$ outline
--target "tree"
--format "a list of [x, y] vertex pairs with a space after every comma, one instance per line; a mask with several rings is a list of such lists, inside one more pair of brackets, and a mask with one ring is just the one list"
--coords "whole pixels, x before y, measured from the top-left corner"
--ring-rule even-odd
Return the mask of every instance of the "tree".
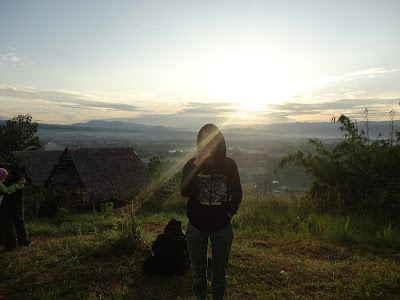
[[154, 184], [152, 188], [147, 195], [144, 195], [144, 200], [142, 204], [142, 208], [144, 211], [159, 212], [162, 210], [163, 205], [169, 198], [173, 197], [179, 193], [180, 180], [182, 176], [182, 169], [174, 169], [170, 161], [163, 157], [164, 156], [158, 157], [159, 156], [150, 158], [147, 167], [154, 180]]
[[19, 115], [7, 120], [5, 124], [0, 125], [0, 155], [10, 155], [13, 151], [36, 150], [43, 150], [44, 148], [43, 144], [40, 140], [38, 136], [35, 136], [38, 128], [38, 124], [36, 122], [32, 122], [32, 116], [28, 114], [24, 115]]
[[344, 133], [344, 140], [330, 151], [319, 141], [313, 138], [309, 141], [315, 148], [314, 153], [299, 151], [293, 154], [289, 154], [279, 160], [279, 168], [289, 164], [305, 168], [306, 172], [311, 175], [311, 185], [304, 198], [308, 207], [312, 207], [324, 212], [336, 210], [347, 212], [352, 211], [367, 210], [377, 213], [399, 215], [400, 209], [400, 173], [399, 169], [400, 159], [400, 146], [381, 140], [370, 142], [363, 132], [359, 133], [357, 123], [343, 115], [337, 120], [341, 125], [339, 129]]
[[160, 157], [156, 156], [158, 157], [153, 157], [149, 159], [148, 166], [147, 166], [149, 171], [151, 175], [155, 180], [160, 178], [163, 173], [164, 173], [165, 165], [169, 163], [163, 156]]

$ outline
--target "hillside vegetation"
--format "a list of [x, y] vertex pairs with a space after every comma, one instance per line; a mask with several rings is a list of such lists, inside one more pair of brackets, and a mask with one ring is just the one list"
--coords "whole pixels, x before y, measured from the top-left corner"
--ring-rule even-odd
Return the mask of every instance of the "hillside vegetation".
[[[235, 235], [229, 269], [229, 280], [226, 299], [397, 299], [400, 294], [400, 232], [399, 227], [367, 217], [344, 217], [310, 214], [304, 220], [299, 214], [299, 196], [270, 194], [266, 196], [246, 195], [238, 213], [233, 220]], [[32, 219], [27, 222], [29, 233], [33, 242], [29, 248], [20, 248], [13, 252], [2, 253], [0, 261], [0, 295], [4, 295], [6, 299], [192, 299], [190, 270], [184, 277], [164, 278], [158, 277], [150, 278], [142, 274], [141, 267], [150, 252], [151, 243], [173, 216], [187, 225], [187, 218], [181, 214], [173, 213], [173, 208], [184, 204], [184, 198], [169, 198], [175, 205], [163, 205], [172, 212], [158, 214], [142, 212], [140, 217], [129, 216], [115, 217], [106, 212], [98, 215], [70, 215], [65, 212], [52, 219]]]
[[[338, 118], [345, 140], [329, 148], [317, 140], [309, 140], [314, 149], [286, 155], [280, 162], [280, 167], [291, 164], [304, 169], [310, 175], [311, 185], [305, 193], [267, 193], [254, 189], [245, 193], [237, 215], [232, 219], [235, 235], [229, 267], [226, 299], [400, 299], [400, 158], [399, 134], [392, 131], [390, 140], [370, 140], [368, 134], [358, 129], [357, 124], [344, 116]], [[193, 299], [190, 270], [184, 277], [165, 278], [145, 276], [140, 269], [150, 253], [151, 244], [172, 217], [181, 220], [185, 228], [188, 222], [185, 213], [186, 200], [179, 195], [180, 172], [168, 174], [164, 167], [163, 157], [150, 159], [148, 167], [156, 182], [155, 189], [140, 194], [141, 210], [134, 215], [113, 216], [112, 206], [104, 206], [101, 214], [72, 215], [62, 204], [62, 196], [49, 191], [47, 194], [25, 199], [33, 214], [26, 220], [32, 246], [0, 254], [0, 298], [11, 299]], [[35, 214], [39, 201], [51, 201], [59, 204], [55, 218], [38, 218]]]
[[303, 199], [303, 204], [317, 211], [327, 213], [370, 213], [376, 217], [389, 218], [398, 223], [400, 219], [400, 173], [399, 169], [400, 157], [399, 132], [391, 132], [389, 140], [380, 139], [373, 141], [369, 140], [368, 129], [359, 131], [357, 123], [343, 115], [337, 120], [341, 125], [340, 129], [344, 134], [345, 140], [330, 150], [321, 142], [315, 139], [308, 141], [315, 146], [315, 151], [306, 153], [300, 150], [293, 154], [289, 154], [280, 160], [279, 167], [283, 168], [288, 163], [305, 169], [307, 173], [311, 175], [311, 185]]

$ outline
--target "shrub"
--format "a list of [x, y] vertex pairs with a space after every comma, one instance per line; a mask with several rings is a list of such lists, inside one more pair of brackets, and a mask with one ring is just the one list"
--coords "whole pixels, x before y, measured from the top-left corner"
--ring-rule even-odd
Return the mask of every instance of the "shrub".
[[102, 203], [101, 206], [101, 212], [104, 217], [112, 215], [114, 203], [112, 202], [105, 202], [107, 203]]
[[66, 193], [57, 191], [53, 189], [45, 190], [47, 189], [43, 189], [35, 193], [26, 196], [24, 201], [25, 209], [25, 213], [28, 215], [35, 215], [49, 217], [56, 217], [57, 211], [61, 208], [67, 208], [68, 199], [68, 195]]
[[164, 204], [171, 201], [170, 200], [175, 198], [179, 192], [180, 181], [182, 174], [182, 170], [175, 170], [171, 167], [171, 163], [162, 157], [154, 157], [149, 160], [148, 167], [150, 173], [151, 173], [154, 180], [154, 183], [151, 188], [142, 195], [142, 201], [141, 210], [146, 213], [159, 213], [164, 210], [164, 207], [168, 209], [169, 205]]
[[360, 210], [394, 216], [400, 212], [400, 173], [398, 169], [400, 162], [400, 145], [393, 145], [392, 141], [377, 140], [371, 143], [362, 130], [360, 133], [356, 123], [343, 115], [337, 120], [341, 125], [339, 129], [344, 133], [344, 140], [330, 151], [319, 141], [315, 139], [308, 140], [315, 148], [315, 153], [305, 153], [301, 151], [283, 157], [279, 162], [280, 169], [290, 163], [305, 168], [306, 172], [311, 175], [311, 185], [303, 199], [303, 204], [320, 212], [330, 212], [334, 211], [345, 212], [352, 212]]

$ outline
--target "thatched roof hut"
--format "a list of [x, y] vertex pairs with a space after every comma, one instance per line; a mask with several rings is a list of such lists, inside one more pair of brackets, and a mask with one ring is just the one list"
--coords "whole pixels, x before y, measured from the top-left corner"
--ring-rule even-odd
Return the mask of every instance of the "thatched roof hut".
[[80, 190], [90, 195], [109, 195], [136, 192], [143, 190], [151, 184], [153, 180], [150, 174], [144, 164], [132, 148], [102, 148], [70, 149], [66, 148], [61, 156], [58, 163], [53, 169], [47, 182], [48, 185], [66, 190]]
[[29, 181], [36, 187], [42, 187], [48, 178], [54, 166], [57, 164], [60, 157], [64, 150], [53, 150], [49, 151], [45, 150], [46, 151], [19, 151], [13, 152], [14, 157], [21, 163], [25, 170], [27, 179]]

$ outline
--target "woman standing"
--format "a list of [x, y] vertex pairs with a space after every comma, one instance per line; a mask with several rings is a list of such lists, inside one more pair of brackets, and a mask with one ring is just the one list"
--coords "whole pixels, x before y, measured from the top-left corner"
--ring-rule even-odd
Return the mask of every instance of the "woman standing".
[[188, 161], [184, 167], [180, 188], [183, 196], [189, 198], [187, 204], [187, 214], [189, 221], [186, 233], [186, 238], [194, 279], [193, 289], [197, 299], [206, 299], [207, 285], [207, 249], [209, 240], [211, 241], [212, 255], [212, 289], [213, 299], [223, 299], [226, 287], [226, 274], [233, 236], [232, 226], [230, 220], [237, 211], [242, 198], [242, 191], [236, 162], [226, 156], [226, 146], [224, 137], [218, 128], [212, 124], [206, 124], [200, 129], [197, 139], [198, 156]]
[[22, 183], [22, 179], [20, 166], [18, 164], [10, 165], [9, 172], [9, 177], [4, 182], [5, 186], [9, 186], [8, 189], [18, 183], [18, 190], [10, 194], [4, 196], [3, 202], [0, 209], [0, 227], [4, 246], [6, 251], [12, 251], [16, 249], [16, 242], [14, 228], [17, 236], [18, 241], [21, 246], [29, 246], [30, 242], [27, 238], [27, 234], [24, 221], [23, 204], [23, 197], [24, 191]]

